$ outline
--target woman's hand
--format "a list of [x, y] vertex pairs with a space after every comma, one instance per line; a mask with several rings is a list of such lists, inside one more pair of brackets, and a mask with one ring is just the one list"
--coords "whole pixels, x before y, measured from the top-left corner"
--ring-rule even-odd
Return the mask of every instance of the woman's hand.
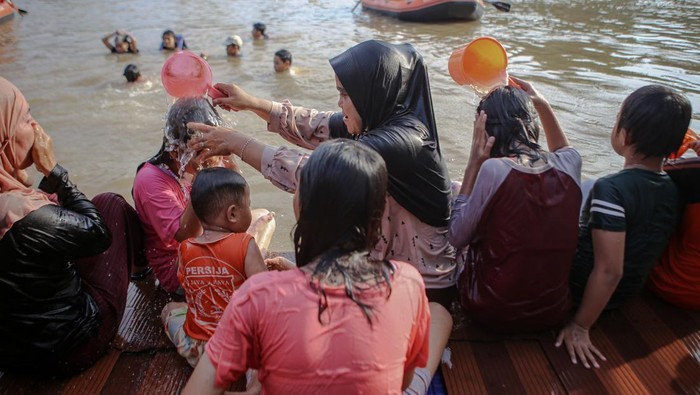
[[197, 153], [195, 163], [203, 163], [210, 158], [216, 156], [229, 156], [234, 154], [236, 139], [241, 133], [232, 129], [222, 127], [212, 126], [200, 123], [191, 122], [187, 124], [187, 128], [197, 132], [193, 136], [188, 143], [188, 147]]
[[213, 104], [218, 106], [228, 111], [232, 111], [247, 110], [252, 106], [256, 98], [235, 84], [227, 84], [217, 83], [214, 87], [226, 96], [224, 97], [213, 99]]
[[519, 88], [529, 95], [534, 104], [537, 105], [547, 103], [546, 99], [536, 90], [532, 84], [516, 77], [511, 76], [508, 78], [512, 80], [518, 84]]
[[37, 170], [46, 177], [51, 172], [56, 165], [52, 140], [38, 123], [34, 122], [32, 125], [34, 129], [34, 133], [35, 137], [31, 152], [33, 161]]
[[590, 364], [597, 368], [600, 368], [595, 356], [603, 361], [607, 360], [603, 355], [592, 343], [589, 336], [589, 330], [579, 325], [572, 321], [561, 331], [555, 344], [556, 347], [560, 347], [564, 343], [571, 358], [572, 363], [576, 364], [580, 359], [582, 363], [586, 368], [590, 368]]
[[297, 268], [295, 264], [289, 260], [281, 256], [265, 259], [265, 263], [269, 271], [275, 270], [280, 271], [288, 270]]
[[479, 167], [490, 157], [491, 150], [495, 142], [495, 137], [491, 136], [488, 136], [485, 126], [487, 118], [487, 114], [482, 110], [476, 117], [474, 122], [473, 131], [472, 142], [469, 160], [469, 166], [473, 165]]
[[491, 150], [495, 142], [495, 137], [487, 135], [485, 126], [487, 118], [487, 114], [482, 110], [476, 117], [474, 123], [471, 149], [470, 154], [460, 190], [460, 194], [467, 196], [471, 195], [474, 187], [477, 176], [482, 165], [490, 156]]

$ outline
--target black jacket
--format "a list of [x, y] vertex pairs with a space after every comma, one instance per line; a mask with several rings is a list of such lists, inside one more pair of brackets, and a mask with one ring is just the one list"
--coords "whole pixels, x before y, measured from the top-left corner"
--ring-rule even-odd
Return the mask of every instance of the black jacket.
[[20, 370], [35, 369], [45, 363], [50, 364], [60, 359], [95, 334], [100, 323], [99, 311], [93, 299], [82, 290], [80, 277], [73, 264], [74, 259], [98, 254], [107, 249], [111, 242], [111, 235], [94, 205], [69, 180], [66, 170], [57, 165], [38, 187], [44, 191], [56, 194], [60, 205], [46, 205], [34, 211], [15, 223], [0, 241], [0, 370]]

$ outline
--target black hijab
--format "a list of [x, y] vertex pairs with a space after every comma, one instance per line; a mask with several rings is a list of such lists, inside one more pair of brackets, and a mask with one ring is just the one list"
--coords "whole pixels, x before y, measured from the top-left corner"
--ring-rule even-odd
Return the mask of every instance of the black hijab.
[[[385, 160], [389, 174], [388, 192], [402, 206], [422, 221], [430, 225], [440, 227], [448, 225], [449, 215], [450, 183], [446, 165], [441, 155], [431, 99], [427, 69], [420, 54], [409, 44], [394, 45], [374, 39], [359, 44], [331, 59], [330, 63], [361, 117], [364, 131], [357, 139], [375, 149]], [[330, 119], [331, 137], [350, 137], [342, 120], [342, 113], [337, 113]]]

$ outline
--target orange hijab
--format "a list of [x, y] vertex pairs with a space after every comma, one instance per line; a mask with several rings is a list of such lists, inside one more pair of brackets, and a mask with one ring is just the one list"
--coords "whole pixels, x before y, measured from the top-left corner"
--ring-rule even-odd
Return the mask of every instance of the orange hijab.
[[0, 76], [0, 161], [2, 165], [0, 169], [0, 238], [1, 240], [14, 223], [20, 220], [33, 211], [47, 204], [53, 204], [45, 193], [26, 186], [16, 178], [15, 174], [19, 170], [17, 166], [24, 158], [17, 158], [15, 154], [15, 144], [16, 128], [23, 115], [27, 113], [29, 106], [21, 92], [10, 82]]

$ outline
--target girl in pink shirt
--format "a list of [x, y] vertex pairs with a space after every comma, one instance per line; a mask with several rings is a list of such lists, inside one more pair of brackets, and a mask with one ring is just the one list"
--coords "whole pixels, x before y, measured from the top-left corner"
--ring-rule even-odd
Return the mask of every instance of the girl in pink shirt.
[[319, 145], [300, 172], [300, 183], [293, 199], [298, 221], [293, 234], [298, 270], [261, 273], [249, 279], [233, 296], [185, 389], [182, 394], [222, 393], [249, 368], [258, 369], [263, 393], [301, 394], [329, 392], [335, 394], [399, 394], [410, 383], [415, 368], [425, 366], [428, 356], [429, 309], [421, 276], [411, 265], [398, 261], [376, 260], [369, 255], [380, 234], [381, 216], [384, 210], [387, 179], [387, 171], [383, 160], [377, 153], [357, 142], [341, 139]]

